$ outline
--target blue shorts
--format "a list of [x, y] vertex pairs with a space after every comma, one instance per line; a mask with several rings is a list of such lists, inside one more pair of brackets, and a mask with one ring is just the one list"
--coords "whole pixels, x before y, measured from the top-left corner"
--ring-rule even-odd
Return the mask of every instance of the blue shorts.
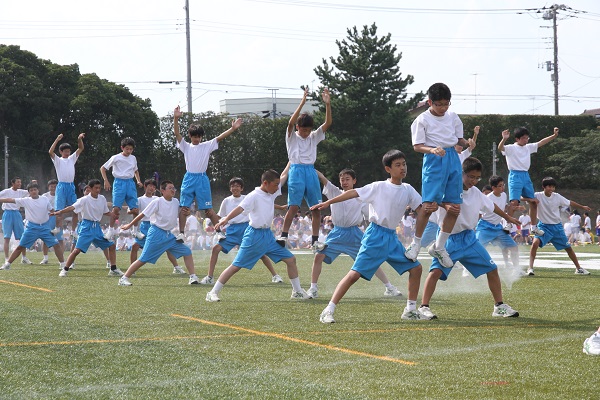
[[103, 233], [99, 222], [96, 222], [84, 219], [79, 227], [78, 236], [75, 248], [80, 250], [81, 252], [86, 253], [92, 243], [97, 247], [103, 250], [114, 245], [114, 242], [106, 240], [103, 236]]
[[528, 229], [522, 229], [521, 232], [521, 236], [525, 238], [529, 236], [530, 234], [530, 230]]
[[14, 234], [15, 239], [19, 240], [23, 234], [24, 230], [23, 218], [19, 210], [4, 210], [2, 217], [2, 223], [3, 235], [5, 239], [10, 239], [12, 234]]
[[138, 208], [138, 201], [137, 190], [136, 185], [133, 179], [123, 179], [115, 178], [113, 184], [112, 193], [113, 191], [112, 202], [113, 208], [115, 207], [121, 209], [123, 204], [126, 203], [130, 210]]
[[206, 210], [212, 208], [212, 199], [210, 183], [206, 173], [194, 173], [186, 172], [181, 185], [180, 202], [180, 207], [190, 207], [196, 197], [197, 204], [199, 210]]
[[251, 269], [265, 253], [275, 264], [281, 260], [293, 257], [292, 253], [288, 249], [277, 244], [274, 236], [270, 228], [266, 228], [258, 229], [248, 226], [245, 231], [239, 250], [232, 264], [237, 267]]
[[346, 254], [355, 260], [360, 249], [363, 233], [357, 226], [345, 227], [334, 226], [334, 228], [328, 233], [326, 241], [327, 247], [318, 253], [326, 255], [324, 261], [326, 264], [330, 264], [342, 253]]
[[[466, 230], [459, 233], [450, 235], [446, 244], [446, 248], [451, 258], [455, 262], [459, 261], [475, 278], [481, 275], [486, 274], [498, 268], [497, 267], [491, 256], [483, 246], [477, 239], [474, 231], [470, 230]], [[434, 257], [430, 270], [438, 269], [442, 271], [442, 275], [439, 280], [446, 280], [452, 269], [443, 267], [437, 258]]]
[[222, 247], [222, 253], [228, 254], [230, 250], [237, 246], [241, 244], [246, 229], [249, 225], [249, 222], [243, 222], [245, 223], [231, 224], [226, 228], [226, 238], [217, 243]]
[[61, 210], [65, 208], [74, 204], [77, 200], [77, 198], [75, 190], [75, 186], [73, 182], [59, 182], [57, 185], [55, 195], [55, 210]]
[[540, 240], [540, 246], [538, 247], [543, 247], [547, 244], [551, 242], [556, 250], [561, 250], [571, 248], [571, 246], [569, 243], [562, 224], [546, 224], [538, 222], [538, 227], [544, 231], [544, 236], [536, 236], [534, 237]]
[[138, 239], [136, 236], [135, 238], [135, 242], [140, 246], [138, 247], [143, 248], [145, 244], [149, 229], [151, 224], [150, 221], [142, 221], [140, 225], [139, 226], [139, 232], [140, 232], [146, 236], [142, 239]]
[[355, 261], [351, 269], [359, 273], [363, 279], [370, 280], [374, 274], [383, 262], [388, 262], [400, 275], [413, 268], [420, 266], [419, 262], [413, 262], [405, 257], [405, 248], [399, 240], [395, 231], [381, 226], [371, 222], [364, 234], [361, 242], [361, 246]]
[[422, 236], [421, 241], [421, 246], [423, 247], [427, 247], [436, 240], [438, 231], [439, 231], [439, 226], [436, 224], [430, 221], [428, 221]]
[[431, 202], [457, 204], [462, 204], [462, 196], [463, 190], [461, 162], [455, 149], [452, 147], [444, 149], [446, 154], [442, 157], [430, 153], [424, 154], [422, 172], [422, 202]]
[[485, 247], [490, 243], [501, 248], [507, 248], [516, 247], [517, 245], [510, 235], [503, 230], [503, 226], [499, 224], [494, 225], [487, 221], [480, 219], [476, 227], [476, 239]]
[[[55, 228], [56, 226], [56, 217], [54, 216], [49, 216], [49, 219], [47, 223], [46, 224], [49, 228], [51, 230]], [[63, 238], [63, 231], [62, 227], [58, 227], [60, 228], [59, 233], [55, 235], [56, 239], [59, 241], [65, 240]]]
[[177, 258], [190, 255], [192, 254], [191, 249], [184, 244], [176, 242], [175, 236], [170, 232], [159, 228], [154, 225], [151, 225], [148, 232], [145, 245], [139, 258], [140, 262], [155, 264], [159, 257], [167, 251], [174, 255]]
[[28, 222], [26, 229], [25, 229], [20, 241], [20, 245], [26, 249], [31, 247], [35, 243], [37, 239], [41, 239], [45, 243], [47, 247], [53, 247], [59, 243], [56, 237], [51, 233], [47, 223], [43, 224], [37, 224], [30, 222]]
[[517, 171], [509, 170], [508, 184], [509, 198], [510, 201], [515, 200], [520, 201], [521, 197], [528, 198], [534, 198], [535, 196], [533, 184], [530, 178], [528, 171]]
[[322, 200], [320, 183], [313, 164], [291, 164], [288, 176], [288, 206], [301, 206], [303, 197], [309, 207], [320, 203]]

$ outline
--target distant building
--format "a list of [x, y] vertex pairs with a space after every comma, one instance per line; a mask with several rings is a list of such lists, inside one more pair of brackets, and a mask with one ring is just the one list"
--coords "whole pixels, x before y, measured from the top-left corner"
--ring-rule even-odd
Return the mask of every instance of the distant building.
[[584, 115], [593, 115], [596, 119], [600, 119], [600, 108], [596, 108], [598, 109], [584, 110], [585, 111], [581, 114]]
[[[265, 117], [272, 117], [272, 113], [274, 108], [274, 101], [275, 103], [276, 116], [288, 116], [292, 115], [300, 103], [301, 99], [295, 98], [276, 98], [266, 97], [264, 98], [225, 99], [219, 101], [220, 107], [220, 112], [234, 116], [244, 114], [253, 114]], [[319, 108], [308, 100], [301, 111], [313, 113]]]

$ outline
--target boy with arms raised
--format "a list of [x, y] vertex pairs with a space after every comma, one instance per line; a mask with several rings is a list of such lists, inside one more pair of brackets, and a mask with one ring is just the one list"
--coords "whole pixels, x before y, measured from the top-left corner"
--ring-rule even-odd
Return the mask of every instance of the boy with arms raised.
[[[220, 141], [226, 138], [242, 126], [242, 119], [238, 118], [232, 122], [231, 128], [209, 141], [203, 142], [204, 130], [202, 126], [193, 124], [188, 128], [191, 143], [186, 142], [180, 133], [179, 118], [183, 115], [178, 105], [174, 111], [174, 132], [179, 150], [184, 154], [186, 170], [181, 187], [180, 199], [182, 208], [179, 217], [179, 233], [175, 239], [182, 244], [186, 238], [184, 234], [186, 221], [185, 215], [189, 215], [189, 210], [195, 198], [199, 210], [204, 210], [206, 217], [210, 219], [214, 226], [218, 221], [218, 216], [212, 208], [212, 199], [210, 183], [206, 173], [210, 154], [218, 149]], [[224, 237], [219, 231], [219, 237]]]
[[[80, 133], [77, 139], [78, 143], [78, 147], [75, 153], [71, 154], [72, 149], [69, 143], [62, 143], [59, 147], [60, 158], [55, 155], [55, 148], [59, 141], [63, 139], [64, 135], [59, 134], [49, 149], [49, 154], [54, 165], [58, 181], [56, 188], [56, 193], [55, 202], [53, 205], [55, 210], [60, 210], [75, 203], [77, 199], [74, 182], [75, 174], [75, 165], [84, 148], [83, 140], [85, 137], [85, 133]], [[52, 230], [53, 235], [59, 234], [62, 228], [62, 218], [55, 218], [55, 225]], [[75, 232], [78, 220], [77, 213], [72, 216], [72, 231]]]
[[122, 205], [126, 202], [131, 213], [135, 215], [139, 212], [137, 201], [137, 191], [135, 182], [133, 180], [134, 176], [139, 187], [143, 187], [139, 174], [136, 157], [132, 154], [135, 147], [135, 142], [132, 138], [128, 137], [121, 140], [121, 146], [122, 152], [111, 157], [100, 169], [102, 177], [104, 181], [104, 190], [111, 191], [111, 185], [107, 177], [107, 170], [111, 168], [114, 179], [112, 190], [112, 211], [110, 219], [109, 227], [104, 237], [108, 240], [117, 236], [119, 232], [115, 228], [115, 222], [119, 217], [120, 212]]
[[146, 216], [150, 217], [152, 222], [146, 236], [146, 241], [139, 259], [133, 262], [117, 283], [121, 286], [131, 286], [130, 277], [147, 262], [154, 264], [162, 254], [168, 251], [176, 258], [183, 257], [187, 269], [189, 274], [189, 284], [198, 284], [198, 279], [195, 273], [194, 263], [191, 250], [184, 244], [177, 241], [171, 231], [177, 227], [177, 219], [179, 212], [179, 202], [174, 196], [176, 192], [173, 182], [167, 180], [163, 180], [160, 185], [162, 197], [158, 197], [151, 201], [145, 209], [140, 213], [129, 223], [121, 226], [121, 230], [126, 230], [141, 220]]
[[[510, 222], [517, 224], [518, 220], [510, 216], [501, 209], [488, 197], [483, 194], [475, 185], [481, 180], [482, 164], [477, 158], [469, 157], [462, 163], [463, 203], [459, 216], [457, 210], [451, 209], [447, 212], [453, 212], [457, 214], [457, 220], [452, 232], [448, 239], [447, 248], [452, 262], [460, 262], [475, 278], [486, 273], [489, 287], [495, 302], [492, 317], [518, 317], [519, 313], [503, 302], [501, 284], [496, 265], [489, 254], [477, 239], [474, 230], [479, 218], [480, 212], [487, 213], [493, 212]], [[422, 303], [418, 312], [427, 319], [434, 319], [438, 317], [430, 310], [429, 304], [436, 287], [438, 280], [446, 280], [452, 269], [444, 266], [438, 259], [434, 258], [424, 285]], [[447, 210], [440, 208], [437, 212], [438, 220], [442, 220]]]
[[[338, 284], [328, 305], [320, 315], [320, 322], [325, 323], [334, 323], [334, 312], [337, 305], [352, 285], [357, 282], [360, 277], [370, 280], [382, 263], [386, 261], [400, 274], [409, 271], [407, 305], [401, 317], [403, 319], [422, 319], [416, 308], [416, 304], [422, 268], [420, 263], [408, 259], [405, 255], [405, 248], [399, 240], [395, 230], [399, 223], [407, 206], [417, 210], [421, 209], [421, 197], [411, 185], [402, 182], [407, 173], [406, 157], [400, 150], [390, 150], [383, 157], [383, 165], [390, 178], [385, 181], [374, 182], [361, 188], [348, 190], [340, 195], [314, 206], [315, 209], [321, 209], [335, 203], [357, 198], [362, 202], [369, 204], [369, 219], [370, 223], [363, 236], [361, 246], [351, 270], [347, 274]], [[425, 206], [435, 208], [432, 203]], [[429, 208], [428, 213], [434, 211]]]
[[529, 267], [527, 271], [528, 275], [533, 276], [534, 272], [533, 267], [538, 247], [544, 247], [547, 243], [552, 243], [556, 250], [565, 250], [576, 267], [575, 275], [589, 275], [589, 272], [580, 266], [576, 254], [569, 243], [562, 224], [560, 216], [560, 207], [582, 208], [588, 211], [592, 210], [588, 206], [582, 205], [574, 201], [570, 200], [555, 192], [557, 184], [553, 177], [547, 177], [542, 180], [543, 192], [534, 192], [534, 197], [538, 204], [538, 217], [539, 221], [537, 225], [538, 230], [544, 231], [543, 235], [536, 234], [533, 240], [530, 252]]
[[282, 261], [286, 264], [288, 275], [293, 288], [291, 298], [302, 300], [310, 298], [308, 294], [301, 288], [296, 259], [288, 249], [278, 244], [270, 228], [274, 217], [274, 204], [275, 198], [281, 195], [281, 187], [280, 176], [275, 170], [266, 170], [261, 177], [261, 186], [256, 188], [243, 199], [241, 203], [216, 225], [215, 229], [223, 227], [241, 213], [245, 213], [249, 218], [249, 225], [245, 231], [237, 254], [232, 264], [221, 273], [212, 290], [207, 293], [205, 301], [212, 302], [220, 301], [219, 294], [225, 284], [238, 272], [243, 268], [251, 270], [262, 256], [266, 255], [275, 263]]
[[[321, 273], [323, 262], [330, 264], [342, 253], [347, 254], [355, 261], [360, 248], [363, 234], [359, 227], [368, 215], [368, 204], [356, 198], [331, 205], [331, 216], [334, 226], [327, 236], [325, 249], [319, 251], [315, 254], [312, 268], [311, 285], [307, 292], [313, 299], [318, 297], [318, 279]], [[351, 169], [344, 169], [339, 174], [339, 180], [341, 189], [332, 184], [321, 172], [317, 171], [318, 177], [323, 186], [322, 193], [330, 199], [332, 199], [353, 188], [356, 183], [356, 172]], [[397, 288], [390, 283], [381, 266], [374, 274], [385, 284], [384, 296], [402, 296]]]
[[440, 205], [449, 212], [445, 214], [445, 218], [439, 222], [440, 230], [435, 242], [428, 249], [430, 255], [440, 260], [443, 265], [448, 268], [452, 268], [452, 262], [445, 248], [446, 243], [451, 233], [460, 210], [462, 188], [461, 179], [461, 162], [455, 148], [457, 144], [464, 148], [470, 146], [469, 142], [463, 138], [463, 124], [457, 114], [448, 110], [450, 105], [451, 93], [447, 85], [440, 83], [435, 83], [428, 90], [428, 100], [429, 108], [415, 119], [411, 127], [412, 137], [412, 143], [415, 151], [424, 153], [422, 172], [422, 194], [424, 207], [423, 212], [418, 213], [415, 234], [412, 242], [406, 250], [406, 258], [416, 261], [421, 245], [421, 239], [431, 213], [430, 209], [435, 209], [435, 205]]
[[80, 223], [78, 231], [78, 236], [75, 248], [70, 254], [64, 267], [59, 273], [59, 277], [66, 277], [69, 270], [76, 258], [81, 252], [86, 253], [92, 243], [101, 250], [108, 249], [110, 266], [109, 276], [120, 276], [124, 274], [116, 267], [116, 248], [115, 243], [106, 239], [103, 234], [100, 223], [103, 215], [114, 217], [110, 211], [105, 197], [100, 194], [102, 187], [100, 180], [96, 179], [91, 179], [88, 184], [90, 188], [90, 194], [80, 198], [72, 205], [58, 211], [53, 212], [51, 215], [59, 215], [71, 212], [81, 213], [83, 219]]
[[[280, 245], [285, 246], [291, 225], [294, 217], [297, 213], [304, 197], [309, 207], [321, 202], [321, 190], [314, 164], [316, 160], [318, 143], [325, 139], [325, 133], [332, 124], [330, 97], [329, 91], [326, 87], [321, 95], [326, 107], [326, 120], [318, 129], [313, 131], [314, 119], [309, 113], [300, 114], [308, 94], [308, 89], [305, 89], [301, 102], [289, 121], [286, 134], [286, 146], [290, 163], [288, 187], [288, 210], [285, 216], [281, 235], [277, 240]], [[312, 212], [312, 245], [313, 251], [324, 249], [324, 244], [318, 241], [320, 224], [320, 210], [311, 208]]]
[[27, 188], [30, 197], [18, 198], [0, 198], [0, 203], [12, 203], [24, 208], [27, 221], [27, 225], [21, 237], [19, 245], [13, 252], [10, 257], [0, 269], [5, 270], [9, 269], [12, 262], [26, 249], [32, 246], [38, 239], [42, 239], [45, 245], [49, 247], [53, 247], [62, 268], [65, 264], [59, 241], [51, 234], [51, 229], [48, 225], [49, 217], [49, 212], [54, 209], [47, 197], [39, 196], [39, 187], [37, 183], [30, 183]]

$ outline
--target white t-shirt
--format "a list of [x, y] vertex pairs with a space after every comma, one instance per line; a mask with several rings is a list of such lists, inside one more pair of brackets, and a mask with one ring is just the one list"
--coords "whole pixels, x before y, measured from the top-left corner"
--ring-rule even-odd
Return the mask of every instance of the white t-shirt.
[[355, 189], [357, 192], [361, 201], [369, 204], [369, 215], [368, 220], [381, 226], [395, 231], [401, 220], [408, 205], [413, 209], [418, 208], [422, 202], [422, 198], [410, 184], [404, 183], [397, 185], [386, 180], [371, 183], [361, 188]]
[[257, 187], [243, 199], [239, 206], [244, 209], [243, 213], [249, 216], [249, 225], [257, 229], [270, 228], [274, 215], [274, 204], [275, 200], [281, 193], [281, 184], [278, 189], [274, 194], [270, 194]]
[[49, 201], [52, 206], [53, 208], [55, 204], [55, 198], [56, 198], [55, 194], [54, 196], [49, 192], [47, 192], [42, 195], [42, 196], [47, 197]]
[[470, 149], [469, 148], [465, 148], [458, 156], [461, 163], [462, 164], [466, 158], [470, 157], [472, 153]]
[[[16, 199], [30, 196], [27, 190], [21, 189], [13, 190], [12, 188], [8, 188], [0, 191], [0, 198], [11, 198]], [[2, 210], [19, 210], [20, 206], [14, 203], [2, 203]]]
[[[501, 210], [505, 211], [508, 202], [506, 193], [502, 192], [500, 196], [495, 196], [493, 192], [492, 192], [487, 195], [488, 199], [489, 197]], [[503, 218], [496, 214], [492, 211], [493, 212], [482, 214], [482, 219], [490, 223], [495, 225], [503, 223]], [[461, 213], [463, 207], [461, 205]]]
[[[463, 201], [460, 212], [454, 227], [451, 233], [454, 234], [467, 230], [474, 230], [478, 222], [480, 213], [491, 213], [494, 209], [494, 202], [480, 191], [477, 187], [473, 186], [468, 190], [463, 190]], [[435, 213], [437, 216], [437, 222], [440, 226], [446, 214], [446, 210], [441, 207]]]
[[[241, 195], [237, 198], [232, 195], [225, 198], [222, 202], [219, 210], [218, 215], [223, 218], [227, 216], [230, 212], [240, 205], [242, 201], [247, 195]], [[249, 216], [242, 213], [230, 220], [228, 224], [235, 224], [247, 222], [249, 221]]]
[[65, 158], [55, 155], [51, 158], [56, 170], [57, 177], [59, 182], [68, 182], [66, 183], [74, 182], [75, 174], [75, 164], [79, 156], [76, 151], [67, 158]]
[[32, 223], [39, 224], [43, 224], [49, 221], [49, 213], [53, 208], [49, 201], [47, 197], [42, 196], [38, 196], [38, 198], [34, 199], [30, 197], [20, 198], [15, 199], [17, 206], [25, 208], [25, 216], [28, 221]]
[[[357, 198], [353, 198], [342, 202], [333, 204], [330, 206], [331, 210], [331, 215], [334, 226], [345, 227], [350, 227], [360, 225], [368, 215], [368, 205]], [[331, 199], [343, 193], [343, 191], [328, 181], [321, 192], [329, 199]]]
[[412, 140], [412, 145], [423, 144], [432, 147], [438, 147], [447, 148], [455, 146], [460, 138], [463, 138], [463, 124], [457, 114], [451, 111], [447, 111], [443, 116], [434, 116], [428, 109], [417, 117], [413, 122], [411, 126]]
[[567, 207], [570, 205], [570, 201], [561, 195], [555, 192], [548, 197], [542, 192], [535, 192], [535, 198], [539, 200], [538, 209], [538, 220], [545, 224], [560, 224], [561, 222], [559, 206]]
[[402, 222], [403, 226], [407, 228], [412, 228], [415, 222], [415, 219], [411, 216], [409, 215], [405, 217], [403, 215]]
[[141, 221], [151, 221], [150, 217], [144, 213], [145, 208], [155, 199], [159, 197], [158, 196], [154, 196], [148, 197], [146, 195], [138, 197], [138, 208], [144, 215], [144, 216]]
[[530, 167], [531, 161], [530, 155], [537, 152], [538, 148], [538, 143], [529, 143], [524, 146], [522, 146], [515, 144], [505, 145], [502, 153], [506, 158], [508, 169], [512, 171], [528, 171]]
[[596, 226], [598, 227], [600, 224], [600, 216], [599, 214], [596, 218]]
[[531, 227], [531, 220], [530, 216], [525, 214], [526, 215], [521, 215], [519, 218], [519, 220], [521, 224], [521, 229], [524, 229], [529, 230]]
[[575, 228], [579, 229], [581, 225], [581, 216], [576, 214], [572, 214], [569, 219], [571, 219], [570, 220], [572, 227], [577, 227]]
[[121, 179], [129, 179], [133, 178], [136, 171], [138, 170], [136, 158], [134, 155], [124, 156], [122, 152], [111, 157], [103, 166], [107, 170], [112, 167], [112, 173], [113, 177]]
[[187, 217], [186, 221], [185, 230], [188, 231], [197, 231], [199, 226], [198, 218], [197, 220], [196, 216], [191, 214]]
[[587, 228], [591, 229], [591, 221], [589, 216], [586, 216], [584, 220], [584, 228], [588, 229]]
[[149, 205], [144, 209], [143, 214], [150, 217], [152, 221], [152, 224], [166, 231], [170, 231], [178, 226], [179, 203], [178, 199], [174, 198], [170, 201], [168, 201], [163, 197], [157, 197], [149, 203]]
[[73, 204], [74, 212], [81, 213], [81, 216], [83, 219], [95, 222], [100, 222], [104, 214], [109, 212], [109, 211], [106, 199], [104, 196], [99, 194], [96, 199], [89, 194], [85, 196], [80, 198]]
[[317, 153], [317, 144], [326, 138], [321, 125], [317, 130], [311, 132], [309, 136], [305, 139], [300, 136], [297, 131], [291, 133], [287, 132], [286, 135], [286, 146], [289, 159], [292, 164], [315, 164]]
[[175, 145], [184, 155], [186, 170], [191, 173], [205, 173], [207, 169], [210, 155], [213, 152], [219, 148], [219, 144], [216, 138], [211, 139], [213, 140], [199, 143], [197, 146], [192, 144], [183, 139]]

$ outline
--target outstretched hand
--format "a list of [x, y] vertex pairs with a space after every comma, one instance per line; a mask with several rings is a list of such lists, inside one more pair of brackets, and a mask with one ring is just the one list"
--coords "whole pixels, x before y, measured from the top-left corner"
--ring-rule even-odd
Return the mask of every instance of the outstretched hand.
[[311, 207], [310, 208], [311, 211], [318, 210], [320, 210], [328, 207], [330, 205], [326, 203], [328, 202], [322, 202], [324, 203], [319, 203]]
[[62, 133], [58, 135], [56, 139], [58, 141], [62, 140], [64, 136]]
[[508, 139], [510, 136], [510, 132], [507, 128], [507, 130], [502, 131], [502, 136], [504, 139]]
[[244, 121], [240, 118], [238, 118], [232, 122], [232, 128], [237, 130], [242, 124], [243, 122]]
[[84, 139], [86, 134], [84, 133], [80, 133], [78, 136], [78, 140], [82, 140]]
[[180, 109], [180, 108], [179, 104], [174, 110], [174, 118], [178, 118], [182, 116], [183, 114]]
[[325, 104], [330, 104], [330, 93], [328, 88], [324, 88], [323, 92], [322, 93], [322, 98]]

